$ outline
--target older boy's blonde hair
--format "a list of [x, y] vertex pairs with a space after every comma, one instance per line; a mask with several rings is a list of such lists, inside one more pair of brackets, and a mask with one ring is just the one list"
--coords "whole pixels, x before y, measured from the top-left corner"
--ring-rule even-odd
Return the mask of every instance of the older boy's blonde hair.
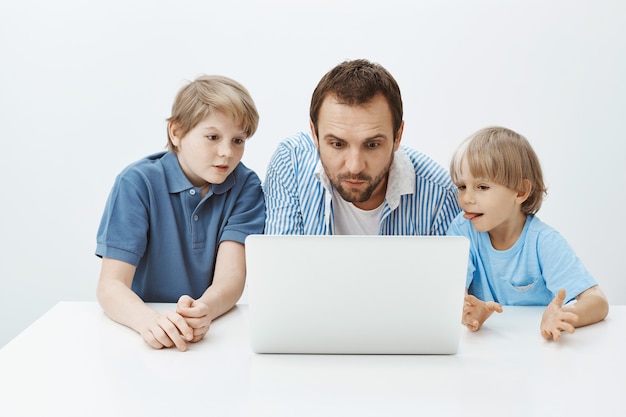
[[465, 160], [472, 176], [476, 178], [482, 178], [499, 184], [516, 191], [524, 192], [527, 187], [523, 180], [528, 180], [530, 187], [530, 192], [527, 199], [521, 205], [522, 212], [526, 214], [534, 214], [540, 209], [546, 190], [541, 167], [537, 156], [530, 144], [525, 137], [507, 128], [495, 126], [482, 129], [469, 136], [459, 147], [453, 156], [450, 166], [450, 172], [453, 182], [458, 184], [461, 180], [461, 163]]
[[177, 152], [170, 136], [170, 126], [175, 122], [177, 130], [177, 136], [183, 137], [204, 119], [216, 111], [220, 111], [240, 125], [248, 139], [255, 133], [258, 126], [259, 116], [254, 102], [246, 88], [236, 81], [227, 77], [218, 75], [202, 75], [179, 90], [172, 106], [171, 116], [167, 119], [168, 125], [168, 141], [167, 146], [170, 152]]

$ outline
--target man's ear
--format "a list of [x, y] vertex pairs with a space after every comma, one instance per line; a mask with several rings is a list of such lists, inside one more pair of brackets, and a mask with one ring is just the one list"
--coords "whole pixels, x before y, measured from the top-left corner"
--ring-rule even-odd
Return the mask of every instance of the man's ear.
[[527, 200], [530, 195], [532, 191], [532, 185], [529, 179], [524, 179], [522, 183], [522, 190], [517, 192], [517, 196], [516, 198], [519, 204], [521, 204]]
[[398, 150], [402, 138], [404, 125], [404, 121], [402, 121], [400, 126], [394, 138], [394, 152]]
[[319, 140], [318, 140], [314, 124], [312, 120], [310, 118], [309, 122], [310, 126], [310, 129], [312, 133], [312, 137], [314, 144], [318, 150], [319, 152]]

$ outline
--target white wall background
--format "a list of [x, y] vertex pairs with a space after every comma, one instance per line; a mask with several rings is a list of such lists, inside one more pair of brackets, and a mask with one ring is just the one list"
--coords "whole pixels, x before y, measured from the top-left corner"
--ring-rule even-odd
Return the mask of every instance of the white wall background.
[[344, 59], [366, 58], [383, 64], [397, 79], [403, 92], [406, 125], [404, 143], [420, 149], [445, 165], [456, 145], [471, 132], [490, 124], [505, 125], [527, 136], [542, 159], [550, 194], [538, 216], [561, 231], [605, 290], [612, 304], [626, 304], [624, 260], [626, 165], [626, 8], [621, 0], [492, 0], [439, 0], [419, 1], [379, 0], [243, 0], [213, 1], [115, 0], [86, 2], [78, 0], [0, 0], [0, 114], [3, 155], [0, 170], [2, 197], [0, 223], [0, 347], [60, 300], [93, 300], [100, 262], [94, 255], [96, 232], [103, 206], [116, 174], [126, 165], [147, 154], [163, 149], [165, 142], [165, 122], [175, 93], [184, 83], [202, 73], [227, 75], [241, 81], [253, 94], [261, 115], [260, 129], [248, 144], [244, 161], [263, 178], [270, 155], [280, 139], [308, 127], [308, 105], [313, 88], [325, 72]]

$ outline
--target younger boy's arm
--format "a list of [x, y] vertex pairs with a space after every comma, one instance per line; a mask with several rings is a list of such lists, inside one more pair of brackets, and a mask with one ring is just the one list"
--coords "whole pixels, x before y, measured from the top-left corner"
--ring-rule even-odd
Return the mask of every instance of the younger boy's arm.
[[193, 342], [200, 340], [206, 335], [213, 320], [232, 309], [241, 296], [244, 288], [246, 274], [245, 261], [245, 248], [243, 244], [235, 241], [224, 241], [219, 244], [212, 284], [206, 290], [201, 297], [195, 300], [185, 295], [179, 299], [176, 312], [184, 317], [186, 321], [193, 330]]
[[103, 257], [100, 276], [97, 287], [97, 298], [106, 315], [115, 321], [137, 331], [150, 346], [157, 349], [175, 346], [183, 352], [187, 347], [186, 341], [191, 341], [193, 332], [183, 317], [173, 311], [157, 312], [145, 304], [137, 294], [132, 291], [131, 286], [136, 268], [132, 265], [115, 259]]
[[584, 326], [598, 322], [604, 319], [608, 313], [608, 301], [600, 288], [596, 285], [584, 291], [576, 297], [577, 302], [563, 306], [566, 295], [565, 289], [560, 289], [557, 295], [548, 306], [544, 312], [541, 324], [541, 333], [546, 339], [559, 340], [561, 331], [574, 332], [574, 328]]

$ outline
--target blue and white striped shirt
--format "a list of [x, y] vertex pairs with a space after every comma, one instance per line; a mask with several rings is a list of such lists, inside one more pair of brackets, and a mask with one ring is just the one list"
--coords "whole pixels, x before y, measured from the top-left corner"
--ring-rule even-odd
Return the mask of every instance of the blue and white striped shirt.
[[[282, 141], [271, 159], [263, 186], [266, 200], [266, 216], [265, 234], [273, 234], [329, 235], [334, 233], [332, 197], [332, 186], [319, 161], [317, 150], [309, 133], [302, 132]], [[452, 182], [447, 171], [427, 156], [415, 150], [401, 146], [396, 153], [390, 169], [387, 190], [380, 221], [379, 235], [445, 235], [450, 223], [460, 211], [457, 198], [457, 188]]]

